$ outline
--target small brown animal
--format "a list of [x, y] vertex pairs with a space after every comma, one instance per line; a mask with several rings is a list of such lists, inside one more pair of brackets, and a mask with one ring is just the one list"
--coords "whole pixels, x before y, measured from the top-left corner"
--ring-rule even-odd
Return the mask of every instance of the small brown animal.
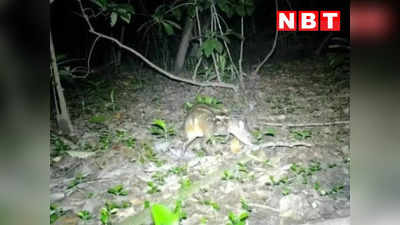
[[231, 134], [244, 143], [251, 146], [251, 136], [246, 127], [244, 121], [236, 119], [231, 118], [224, 112], [203, 104], [198, 104], [200, 105], [195, 105], [192, 109], [187, 115], [184, 122], [184, 128], [187, 141], [185, 142], [184, 147], [185, 152], [188, 147], [195, 139], [200, 138], [204, 138], [204, 142], [208, 140], [211, 136], [216, 135], [227, 135]]

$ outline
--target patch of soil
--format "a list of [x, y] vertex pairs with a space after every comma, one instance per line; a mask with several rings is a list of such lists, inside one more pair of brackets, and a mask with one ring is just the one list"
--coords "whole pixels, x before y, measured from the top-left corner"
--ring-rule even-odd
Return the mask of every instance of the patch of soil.
[[[237, 215], [248, 212], [247, 224], [298, 224], [350, 216], [350, 180], [349, 173], [350, 161], [349, 138], [349, 107], [350, 93], [348, 80], [337, 81], [326, 68], [326, 62], [322, 59], [311, 59], [265, 66], [258, 76], [245, 79], [246, 89], [238, 94], [226, 89], [201, 88], [178, 83], [159, 76], [125, 75], [113, 85], [115, 101], [95, 101], [83, 109], [79, 102], [72, 102], [73, 119], [79, 140], [58, 157], [53, 157], [50, 170], [50, 199], [57, 207], [74, 215], [85, 209], [93, 216], [87, 221], [74, 219], [72, 224], [99, 224], [102, 207], [116, 213], [110, 216], [112, 224], [153, 224], [146, 204], [163, 203], [174, 209], [176, 200], [181, 200], [187, 217], [180, 224], [228, 224], [230, 211]], [[229, 149], [229, 144], [209, 144], [208, 148], [220, 149], [208, 155], [195, 147], [183, 154], [182, 147], [184, 140], [183, 129], [184, 103], [193, 102], [197, 95], [210, 96], [222, 101], [232, 114], [246, 118], [251, 131], [258, 134], [256, 144], [271, 142], [292, 143], [299, 141], [307, 143], [312, 146], [262, 148], [256, 151], [245, 145], [239, 153], [232, 153]], [[153, 119], [162, 119], [175, 130], [175, 135], [167, 138], [158, 138], [149, 132]], [[92, 156], [73, 157], [67, 154], [68, 151], [93, 152]], [[53, 141], [52, 146], [53, 152], [63, 147]], [[344, 123], [328, 124], [306, 125], [313, 123], [329, 123], [339, 121]], [[117, 185], [122, 185], [123, 189], [111, 194]], [[273, 135], [261, 135], [265, 131], [273, 129]]]

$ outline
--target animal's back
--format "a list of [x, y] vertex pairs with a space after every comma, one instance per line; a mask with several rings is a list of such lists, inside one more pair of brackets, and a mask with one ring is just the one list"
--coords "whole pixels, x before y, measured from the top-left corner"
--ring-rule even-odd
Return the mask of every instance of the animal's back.
[[184, 125], [185, 133], [187, 140], [185, 149], [193, 140], [199, 137], [204, 137], [209, 138], [213, 134], [215, 126], [214, 121], [215, 116], [213, 111], [208, 106], [204, 105], [195, 105], [192, 109], [188, 114], [185, 119]]

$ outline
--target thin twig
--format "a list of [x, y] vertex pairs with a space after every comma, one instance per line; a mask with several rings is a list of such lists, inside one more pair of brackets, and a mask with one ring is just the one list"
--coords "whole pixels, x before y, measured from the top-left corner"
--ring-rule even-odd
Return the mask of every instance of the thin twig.
[[[200, 20], [199, 18], [198, 7], [197, 5], [195, 8], [196, 18], [198, 30], [199, 40], [200, 46], [202, 46], [201, 28]], [[198, 69], [200, 66], [202, 61], [202, 57], [199, 57], [198, 61], [195, 67], [194, 73], [192, 77], [192, 80], [196, 80]]]
[[[224, 45], [229, 58], [235, 71], [235, 73], [239, 73], [239, 72], [235, 65], [229, 49], [228, 45], [224, 39], [223, 41]], [[214, 10], [216, 17], [215, 16], [216, 24], [217, 25], [220, 32], [221, 37], [224, 33], [223, 33], [219, 18], [219, 14], [217, 12], [214, 3], [213, 5]]]
[[[267, 61], [273, 53], [276, 47], [278, 36], [278, 29], [276, 28], [274, 40], [273, 45], [271, 49], [267, 55], [261, 63], [257, 66], [255, 70], [252, 74], [254, 75], [258, 74], [258, 73], [261, 68]], [[276, 12], [278, 11], [278, 2], [279, 1], [275, 0]]]
[[285, 147], [292, 148], [301, 146], [306, 147], [312, 147], [312, 144], [308, 143], [300, 142], [289, 143], [285, 142], [271, 142], [267, 143], [264, 143], [259, 145], [255, 145], [252, 147], [255, 147], [255, 150], [262, 148], [270, 148], [281, 147]]
[[240, 49], [239, 66], [239, 78], [240, 84], [242, 87], [243, 89], [243, 71], [242, 67], [243, 55], [244, 37], [244, 18], [242, 15], [241, 20], [241, 38]]
[[94, 49], [95, 45], [99, 39], [101, 37], [97, 36], [93, 43], [88, 56], [87, 65], [87, 73], [86, 77], [90, 72], [91, 71], [90, 68], [90, 63], [92, 55], [92, 53]]
[[345, 125], [350, 124], [350, 121], [333, 121], [335, 122], [330, 122], [314, 123], [310, 123], [294, 124], [286, 123], [288, 124], [282, 123], [264, 123], [262, 124], [268, 126], [283, 127], [307, 127], [324, 126], [341, 125]]

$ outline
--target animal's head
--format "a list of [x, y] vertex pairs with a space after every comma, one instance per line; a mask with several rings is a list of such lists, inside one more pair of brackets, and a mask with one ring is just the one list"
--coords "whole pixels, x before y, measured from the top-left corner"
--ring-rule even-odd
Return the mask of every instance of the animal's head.
[[228, 132], [235, 136], [238, 139], [242, 142], [247, 145], [252, 145], [252, 137], [246, 124], [244, 120], [236, 119], [230, 119], [228, 123]]

